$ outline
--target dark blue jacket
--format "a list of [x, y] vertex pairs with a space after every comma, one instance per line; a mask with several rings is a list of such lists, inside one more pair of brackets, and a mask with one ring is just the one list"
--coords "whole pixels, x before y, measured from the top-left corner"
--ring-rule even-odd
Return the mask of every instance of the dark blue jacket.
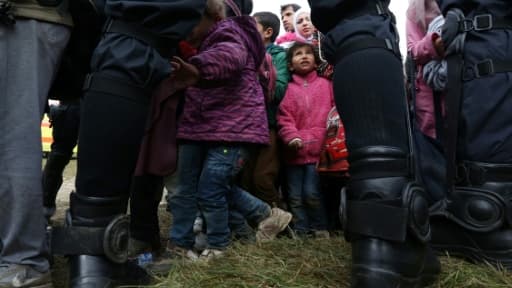
[[[510, 93], [512, 86], [510, 80], [512, 73], [500, 73], [474, 78], [474, 73], [468, 68], [488, 59], [495, 61], [512, 61], [512, 47], [509, 42], [512, 37], [512, 29], [494, 29], [481, 31], [469, 31], [466, 36], [463, 54], [465, 67], [464, 71], [463, 92], [461, 104], [461, 113], [459, 127], [458, 159], [463, 160], [496, 163], [503, 163], [512, 164], [512, 107], [512, 100]], [[508, 0], [440, 0], [439, 4], [445, 14], [451, 8], [460, 8], [465, 14], [466, 18], [471, 19], [477, 15], [490, 14], [497, 18], [510, 18], [512, 14], [512, 1]]]
[[163, 36], [172, 37], [176, 39], [182, 39], [188, 34], [197, 23], [203, 14], [207, 0], [106, 0], [105, 8], [105, 12], [107, 16], [131, 22], [136, 22], [141, 24], [145, 27]]
[[[357, 37], [364, 37], [371, 36], [383, 39], [389, 39], [394, 46], [395, 50], [399, 52], [398, 37], [393, 18], [380, 16], [375, 14], [364, 14], [365, 8], [376, 4], [377, 0], [369, 0], [365, 1], [357, 0], [308, 0], [311, 7], [313, 24], [325, 35], [323, 42], [323, 49], [326, 59], [331, 63], [335, 63], [336, 52], [341, 46], [349, 41], [357, 41]], [[390, 0], [381, 1], [384, 8], [388, 7]]]
[[452, 7], [462, 9], [466, 14], [472, 12], [486, 13], [490, 13], [496, 16], [512, 16], [512, 6], [510, 0], [438, 0], [439, 5], [441, 8], [444, 14]]
[[[147, 87], [154, 87], [163, 79], [170, 74], [171, 70], [169, 59], [165, 59], [153, 48], [133, 38], [122, 34], [112, 33], [107, 33], [101, 40], [92, 57], [91, 66], [93, 72], [100, 72], [109, 76], [119, 78], [134, 84]], [[206, 0], [106, 0], [105, 7], [106, 18], [113, 18], [140, 24], [159, 35], [178, 41], [185, 38], [199, 21], [206, 6]]]

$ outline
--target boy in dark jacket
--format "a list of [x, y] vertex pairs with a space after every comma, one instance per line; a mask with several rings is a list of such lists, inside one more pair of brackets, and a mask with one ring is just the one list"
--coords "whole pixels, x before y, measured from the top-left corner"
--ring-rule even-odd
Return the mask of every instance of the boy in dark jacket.
[[270, 131], [270, 142], [268, 146], [258, 147], [256, 153], [251, 153], [252, 157], [249, 160], [244, 171], [242, 182], [242, 186], [256, 196], [271, 205], [277, 205], [279, 201], [279, 196], [276, 185], [280, 164], [280, 160], [278, 148], [276, 127], [277, 127], [276, 115], [278, 106], [283, 98], [289, 81], [289, 74], [287, 66], [286, 53], [283, 48], [274, 44], [274, 42], [280, 30], [280, 22], [278, 16], [270, 12], [259, 12], [252, 15], [256, 21], [258, 32], [260, 33], [267, 52], [272, 58], [272, 64], [276, 70], [275, 89], [266, 102], [266, 109], [269, 129]]

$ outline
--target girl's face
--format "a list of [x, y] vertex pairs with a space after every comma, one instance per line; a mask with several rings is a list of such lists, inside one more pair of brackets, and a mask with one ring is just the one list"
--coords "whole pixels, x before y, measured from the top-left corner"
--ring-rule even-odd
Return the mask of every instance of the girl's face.
[[307, 39], [313, 35], [314, 31], [314, 26], [313, 26], [311, 21], [310, 14], [308, 13], [300, 13], [297, 17], [296, 24], [297, 30], [296, 32], [298, 33], [303, 37]]
[[295, 73], [301, 75], [305, 75], [309, 73], [317, 68], [317, 64], [316, 64], [314, 52], [312, 47], [308, 46], [304, 46], [299, 48], [294, 51], [292, 57], [290, 70]]

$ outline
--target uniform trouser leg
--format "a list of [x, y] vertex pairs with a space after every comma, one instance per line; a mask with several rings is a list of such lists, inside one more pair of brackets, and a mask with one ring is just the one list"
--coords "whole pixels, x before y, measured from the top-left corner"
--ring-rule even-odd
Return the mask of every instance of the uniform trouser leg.
[[[351, 178], [341, 199], [342, 219], [346, 237], [352, 243], [352, 287], [415, 287], [425, 280], [427, 248], [426, 243], [429, 234], [428, 215], [428, 204], [423, 190], [415, 184], [410, 165], [409, 131], [401, 62], [395, 55], [385, 49], [366, 49], [347, 56], [335, 66], [334, 83], [334, 91], [337, 108], [344, 123], [348, 149], [350, 153], [350, 172]], [[434, 275], [439, 266], [434, 257], [433, 261]]]
[[36, 270], [45, 272], [50, 268], [45, 255], [47, 251], [45, 243], [45, 222], [42, 209], [41, 166], [42, 157], [40, 123], [50, 85], [57, 68], [61, 54], [68, 40], [70, 31], [67, 27], [33, 20], [18, 19], [16, 25], [11, 28], [0, 25], [0, 124], [2, 128], [2, 135], [0, 139], [0, 208], [2, 212], [0, 222], [0, 265], [18, 264], [30, 266]]
[[158, 251], [161, 245], [160, 242], [160, 234], [158, 212], [159, 205], [163, 194], [163, 182], [161, 176], [151, 175], [133, 176], [130, 200], [130, 212], [131, 216], [130, 225], [130, 229], [131, 237], [144, 242], [151, 244], [153, 250]]
[[[81, 104], [82, 110], [79, 137], [80, 148], [78, 153], [78, 165], [76, 185], [76, 193], [71, 194], [70, 211], [71, 226], [76, 227], [98, 228], [107, 227], [112, 220], [117, 216], [126, 212], [127, 201], [133, 174], [148, 115], [149, 101], [148, 94], [137, 88], [127, 90], [122, 87], [130, 87], [127, 81], [120, 79], [110, 79], [108, 87], [102, 86], [95, 87], [94, 81], [85, 93]], [[137, 284], [146, 280], [143, 273], [135, 267], [125, 263], [115, 263], [104, 256], [77, 253], [70, 257], [70, 287], [109, 287], [122, 284]], [[127, 232], [121, 234], [116, 241], [120, 252], [125, 251], [129, 236]], [[119, 89], [109, 89], [115, 86]]]
[[78, 139], [78, 135], [80, 112], [79, 100], [77, 99], [74, 103], [62, 104], [50, 108], [50, 118], [52, 125], [52, 132], [53, 142], [51, 146], [51, 151], [48, 156], [43, 171], [43, 203], [45, 210], [46, 217], [51, 217], [55, 211], [56, 197], [63, 181], [63, 172], [66, 166], [69, 162], [73, 154], [73, 150], [77, 143]]

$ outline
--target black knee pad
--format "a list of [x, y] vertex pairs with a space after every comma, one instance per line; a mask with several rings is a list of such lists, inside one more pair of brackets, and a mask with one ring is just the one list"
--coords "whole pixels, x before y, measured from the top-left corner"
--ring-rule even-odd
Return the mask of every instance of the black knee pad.
[[94, 197], [84, 196], [74, 192], [70, 196], [70, 207], [71, 225], [74, 226], [105, 227], [112, 219], [121, 214], [125, 214], [126, 210], [126, 200], [121, 197]]
[[342, 227], [348, 240], [354, 235], [359, 235], [397, 242], [404, 242], [408, 234], [413, 236], [422, 243], [427, 243], [430, 237], [429, 214], [428, 201], [422, 188], [414, 183], [410, 182], [405, 185], [399, 198], [390, 199], [356, 200], [347, 200], [347, 192], [345, 188], [341, 192], [340, 210], [339, 211]]
[[55, 227], [51, 228], [51, 250], [53, 254], [66, 255], [103, 255], [115, 263], [122, 263], [126, 262], [128, 255], [128, 241], [130, 233], [129, 231], [130, 225], [128, 216], [124, 215], [124, 208], [120, 203], [120, 198], [106, 198], [104, 199], [87, 197], [72, 193], [70, 199], [70, 209], [67, 214], [66, 227]]
[[445, 217], [466, 229], [476, 232], [490, 232], [505, 227], [511, 227], [512, 219], [511, 204], [504, 199], [501, 195], [492, 191], [470, 187], [456, 187], [450, 196], [449, 200], [438, 202], [433, 208], [431, 212], [431, 216], [436, 217]]
[[350, 168], [351, 180], [348, 186], [342, 190], [340, 210], [341, 221], [349, 239], [353, 235], [357, 235], [404, 243], [408, 234], [412, 235], [421, 242], [427, 242], [430, 236], [428, 213], [429, 204], [423, 189], [413, 181], [410, 156], [402, 150], [395, 147], [377, 146], [373, 146], [353, 151], [350, 156]]

